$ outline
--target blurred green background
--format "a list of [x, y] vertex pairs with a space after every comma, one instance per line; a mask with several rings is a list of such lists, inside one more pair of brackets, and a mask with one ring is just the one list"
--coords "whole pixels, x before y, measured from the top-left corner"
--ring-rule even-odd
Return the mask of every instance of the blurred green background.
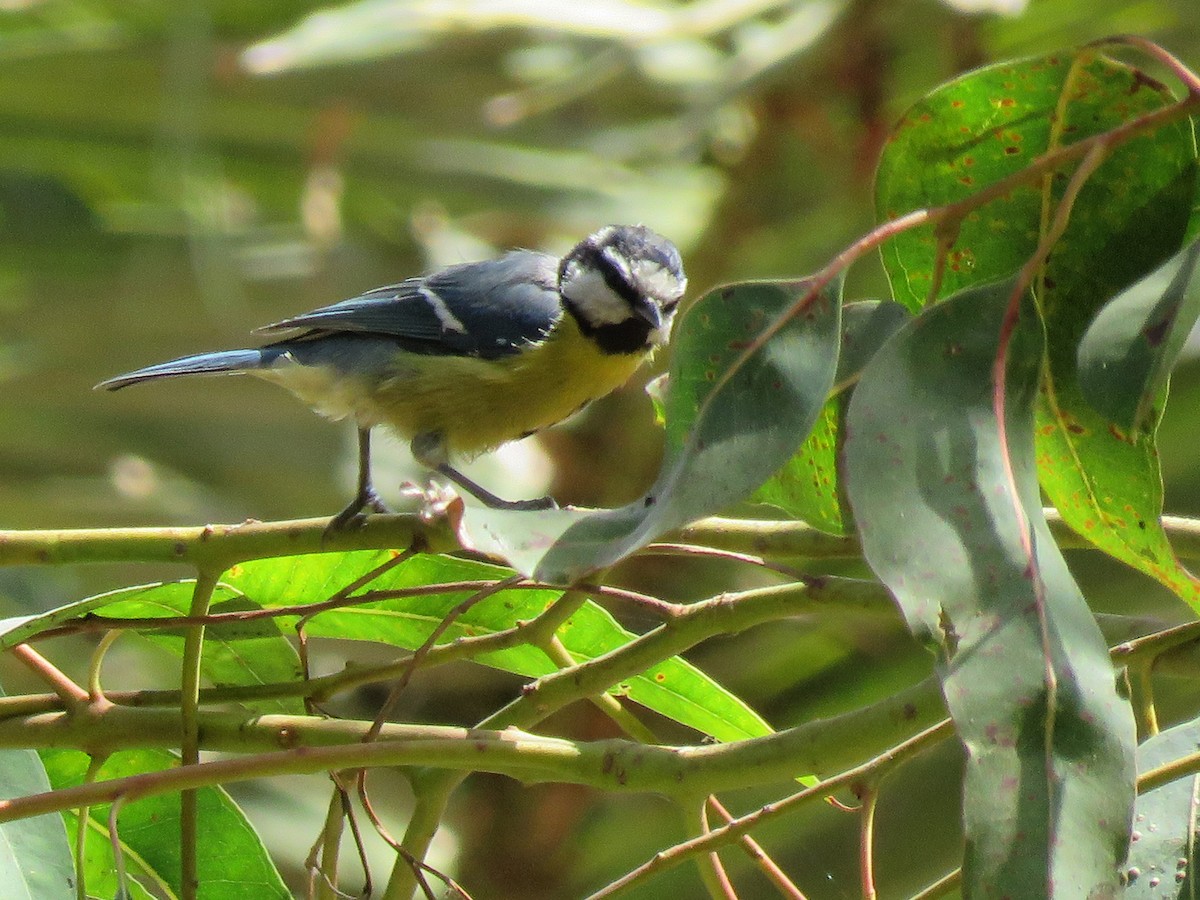
[[[295, 0], [0, 0], [0, 529], [221, 522], [331, 514], [348, 500], [354, 467], [351, 429], [319, 421], [281, 390], [248, 379], [180, 380], [103, 396], [90, 388], [104, 377], [177, 355], [253, 342], [252, 328], [431, 268], [519, 245], [560, 251], [607, 222], [643, 222], [672, 237], [684, 252], [694, 297], [721, 280], [805, 275], [872, 224], [871, 178], [879, 146], [904, 106], [958, 72], [1000, 58], [1039, 53], [1121, 31], [1145, 34], [1200, 67], [1200, 8], [1191, 0], [705, 0], [695, 3], [547, 0], [370, 0], [338, 6]], [[603, 883], [683, 833], [672, 809], [651, 799], [603, 798], [572, 787], [523, 788], [484, 776], [459, 795], [437, 859], [482, 897], [568, 897]], [[692, 657], [781, 727], [862, 704], [920, 679], [930, 663], [895, 625], [795, 621], [701, 647]], [[562, 501], [609, 506], [631, 498], [652, 479], [659, 446], [649, 402], [636, 384], [553, 433], [481, 462], [481, 479], [515, 497], [550, 488]], [[886, 792], [879, 825], [880, 882], [887, 896], [904, 896], [949, 868], [956, 852], [955, 754], [949, 747], [918, 761]], [[855, 818], [828, 808], [766, 828], [761, 838], [812, 898], [857, 896]], [[1160, 438], [1169, 512], [1200, 514], [1200, 472], [1195, 451], [1200, 368], [1189, 362], [1177, 376]], [[324, 812], [324, 787], [313, 781], [240, 790], [292, 879]], [[61, 571], [0, 570], [0, 616], [56, 605], [106, 588], [183, 573], [142, 567]], [[464, 667], [415, 683], [402, 716], [436, 722], [472, 723], [512, 695], [516, 683], [493, 672]], [[1177, 621], [1188, 613], [1159, 587], [1092, 556], [1071, 558], [1096, 608]], [[674, 598], [702, 597], [741, 582], [727, 566], [679, 567], [660, 562], [631, 565], [622, 579]], [[417, 476], [398, 441], [379, 441], [379, 486], [400, 506], [399, 482]], [[121, 687], [170, 681], [170, 663], [129, 642]], [[610, 727], [585, 709], [557, 716], [553, 731], [599, 737]], [[641, 896], [692, 896], [699, 887], [685, 866]], [[873, 263], [851, 273], [849, 296], [881, 296], [885, 284]], [[746, 897], [772, 893], [732, 854]], [[1164, 693], [1167, 720], [1195, 707], [1186, 694]], [[786, 789], [729, 799], [743, 811]], [[345, 710], [366, 716], [380, 697], [366, 694]]]

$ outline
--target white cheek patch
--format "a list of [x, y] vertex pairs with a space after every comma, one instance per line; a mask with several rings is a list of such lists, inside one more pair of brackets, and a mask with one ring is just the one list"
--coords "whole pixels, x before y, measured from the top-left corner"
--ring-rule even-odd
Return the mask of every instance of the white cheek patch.
[[427, 286], [420, 286], [419, 292], [436, 316], [443, 330], [466, 334], [467, 330], [463, 323], [455, 316], [446, 303], [439, 295]]
[[629, 304], [609, 287], [602, 274], [591, 268], [583, 269], [573, 261], [568, 267], [562, 280], [562, 291], [565, 297], [575, 304], [586, 320], [594, 325], [617, 325], [629, 319], [631, 314]]
[[669, 269], [658, 263], [647, 259], [639, 259], [634, 262], [633, 267], [634, 283], [642, 287], [647, 295], [665, 301], [674, 301], [680, 299], [686, 290], [687, 280], [679, 277]]

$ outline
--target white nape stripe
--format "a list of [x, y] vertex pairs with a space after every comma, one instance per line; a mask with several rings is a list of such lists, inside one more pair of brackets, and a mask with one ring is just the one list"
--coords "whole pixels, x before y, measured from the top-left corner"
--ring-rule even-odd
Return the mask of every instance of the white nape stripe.
[[468, 333], [465, 325], [455, 316], [446, 303], [438, 294], [427, 286], [423, 285], [417, 289], [435, 314], [444, 331], [451, 331], [463, 334]]

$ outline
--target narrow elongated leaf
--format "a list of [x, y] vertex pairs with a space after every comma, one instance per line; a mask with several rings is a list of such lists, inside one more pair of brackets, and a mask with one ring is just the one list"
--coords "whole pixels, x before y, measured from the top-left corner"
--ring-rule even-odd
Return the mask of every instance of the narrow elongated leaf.
[[[1194, 869], [1197, 844], [1197, 791], [1200, 787], [1200, 776], [1189, 776], [1139, 795], [1137, 799], [1129, 857], [1122, 871], [1126, 900], [1159, 900], [1172, 897], [1191, 898], [1197, 893]], [[1200, 741], [1200, 721], [1192, 720], [1147, 739], [1136, 751], [1139, 774], [1195, 752]]]
[[[206, 628], [204, 648], [201, 664], [203, 677], [214, 686], [246, 686], [298, 680], [303, 675], [298, 654], [293, 644], [281, 631], [278, 623], [269, 619], [258, 619], [251, 622], [224, 623]], [[306, 711], [300, 698], [262, 698], [246, 705], [261, 713], [302, 714]], [[154, 630], [141, 635], [142, 639], [182, 657], [184, 649], [183, 631]], [[103, 610], [103, 616], [145, 618], [150, 611], [145, 596], [137, 600], [111, 604]], [[239, 597], [232, 600], [212, 603], [210, 614], [234, 613], [256, 608]], [[166, 616], [186, 615], [192, 598], [188, 595], [185, 604], [163, 606], [159, 614]], [[172, 599], [179, 604], [182, 592], [175, 592]]]
[[[75, 896], [75, 873], [71, 850], [61, 815], [52, 814], [0, 824], [0, 896], [14, 900], [72, 900]], [[46, 771], [36, 752], [31, 750], [0, 750], [0, 797], [9, 798], [47, 791], [51, 787]]]
[[[147, 618], [178, 615], [181, 609], [186, 610], [193, 591], [193, 581], [179, 581], [122, 588], [73, 602], [36, 615], [9, 618], [0, 621], [0, 650], [7, 650], [41, 632], [91, 613], [120, 603], [146, 601], [147, 606], [136, 614]], [[237, 595], [232, 591], [219, 587], [214, 591], [213, 602], [218, 603], [231, 600]]]
[[[664, 404], [666, 449], [657, 481], [643, 498], [617, 510], [591, 511], [567, 509], [534, 514], [471, 508], [465, 518], [464, 541], [508, 560], [514, 567], [547, 582], [567, 584], [614, 563], [673, 528], [721, 510], [745, 498], [795, 454], [813, 428], [834, 382], [840, 338], [840, 287], [812, 293], [807, 282], [748, 282], [714, 290], [690, 307], [679, 324], [673, 341], [668, 393]], [[747, 357], [754, 339], [785, 314], [789, 317], [775, 335]]]
[[310, 15], [289, 31], [251, 47], [242, 57], [251, 72], [276, 73], [294, 69], [411, 52], [440, 39], [460, 39], [466, 34], [516, 28], [566, 36], [634, 42], [669, 36], [674, 24], [670, 9], [657, 4], [624, 0], [593, 0], [586, 5], [564, 0], [460, 0], [454, 3], [399, 3], [394, 0], [362, 0]]
[[[1195, 141], [1190, 121], [1182, 119], [1137, 136], [1112, 151], [1079, 192], [1067, 229], [1034, 283], [1047, 332], [1047, 364], [1038, 411], [1038, 465], [1043, 488], [1070, 526], [1108, 553], [1159, 580], [1196, 607], [1200, 607], [1200, 587], [1175, 558], [1160, 524], [1163, 494], [1152, 425], [1138, 434], [1115, 428], [1086, 401], [1075, 365], [1081, 337], [1099, 308], [1115, 294], [1144, 276], [1180, 248], [1191, 215], [1197, 180]], [[1140, 71], [1084, 49], [1002, 64], [971, 72], [933, 91], [907, 111], [885, 149], [877, 177], [877, 211], [882, 219], [919, 207], [959, 201], [1018, 171], [1040, 155], [1124, 124], [1173, 101], [1166, 87]], [[1016, 187], [967, 216], [945, 258], [938, 296], [1014, 273], [1034, 251], [1061, 197], [1070, 168]], [[886, 246], [883, 256], [896, 299], [916, 310], [930, 298], [938, 266], [938, 238], [930, 227], [904, 233]]]
[[[197, 791], [199, 824], [196, 849], [201, 898], [216, 900], [240, 898], [291, 898], [254, 828], [222, 788], [202, 788]], [[178, 794], [163, 794], [124, 804], [118, 814], [118, 831], [127, 866], [134, 881], [174, 897], [180, 895], [180, 802]], [[87, 885], [91, 896], [112, 896], [116, 884], [109, 830], [109, 805], [92, 807], [86, 827]], [[178, 758], [164, 750], [140, 749], [115, 752], [96, 770], [96, 780], [107, 780], [162, 770], [178, 765]], [[89, 757], [73, 750], [45, 750], [42, 754], [55, 789], [82, 784]]]
[[[214, 593], [214, 610], [293, 606], [326, 600], [394, 556], [386, 552], [363, 551], [261, 560], [232, 567]], [[724, 742], [771, 733], [770, 727], [749, 706], [687, 661], [674, 657], [612, 689], [661, 714]], [[319, 613], [305, 624], [308, 636], [374, 641], [410, 650], [422, 645], [442, 620], [474, 591], [449, 590], [412, 597], [383, 600]], [[298, 622], [298, 614], [269, 621], [212, 626], [214, 659], [205, 669], [206, 677], [229, 679], [221, 683], [252, 685], [273, 679], [294, 680], [293, 651], [281, 632]], [[5, 620], [0, 626], [0, 649], [23, 641], [38, 632], [86, 614], [152, 619], [186, 614], [191, 600], [191, 582], [175, 582], [110, 592], [31, 617]], [[506, 630], [534, 618], [561, 596], [560, 590], [501, 591], [476, 604], [456, 618], [441, 638], [442, 642]], [[461, 581], [496, 581], [512, 575], [509, 569], [447, 557], [418, 555], [383, 574], [364, 589], [383, 591]], [[589, 601], [560, 628], [559, 637], [577, 662], [594, 658], [623, 646], [635, 637], [602, 608]], [[540, 649], [521, 645], [479, 656], [482, 663], [531, 677], [552, 673], [556, 668]], [[262, 651], [264, 639], [270, 641], [266, 660], [256, 659], [252, 650]], [[292, 712], [296, 700], [278, 700], [278, 708]], [[255, 701], [252, 706], [276, 709], [276, 700]], [[289, 646], [286, 653], [276, 646], [276, 640]], [[168, 646], [178, 639], [160, 636]], [[210, 645], [206, 641], [204, 660], [208, 660]]]
[[[216, 686], [261, 684], [297, 679], [300, 674], [298, 656], [290, 641], [280, 632], [278, 624], [268, 619], [254, 622], [214, 626], [207, 630], [205, 652], [201, 660], [203, 676]], [[95, 596], [34, 616], [16, 618], [0, 621], [0, 649], [11, 647], [46, 629], [90, 613], [115, 618], [151, 619], [186, 615], [190, 607], [194, 582], [182, 581], [122, 589]], [[228, 586], [218, 586], [213, 595], [211, 608], [212, 612], [233, 612], [248, 609], [242, 598]], [[257, 701], [253, 707], [262, 712], [303, 713], [303, 704], [297, 699], [280, 698]], [[181, 655], [183, 642], [179, 632], [147, 631], [146, 640]]]
[[[688, 662], [675, 657], [615, 687], [615, 691], [659, 713], [725, 742], [770, 733], [771, 729], [751, 708]], [[226, 582], [259, 606], [270, 607], [324, 599], [388, 559], [387, 553], [364, 552], [347, 554], [328, 554], [257, 561], [239, 566], [227, 573]], [[387, 600], [324, 612], [313, 617], [304, 628], [309, 636], [376, 641], [407, 649], [419, 647], [450, 612], [474, 592], [458, 590], [428, 595]], [[561, 596], [554, 590], [508, 590], [491, 595], [458, 615], [440, 640], [444, 643], [463, 637], [496, 633], [536, 617]], [[495, 566], [450, 557], [422, 555], [408, 560], [382, 574], [366, 589], [380, 591], [459, 581], [493, 581], [512, 575], [511, 571]], [[621, 647], [635, 637], [603, 609], [589, 601], [567, 620], [557, 634], [576, 661], [590, 660]], [[549, 674], [557, 669], [540, 650], [524, 645], [483, 655], [478, 661], [531, 677]]]
[[1033, 414], [1042, 349], [1037, 319], [1025, 309], [1010, 346], [1005, 402], [1006, 444], [993, 411], [992, 369], [1011, 285], [1002, 283], [970, 290], [930, 309], [896, 335], [870, 362], [849, 404], [845, 454], [848, 490], [868, 562], [894, 593], [911, 629], [936, 651], [947, 704], [967, 751], [964, 816], [967, 844], [963, 873], [968, 894], [977, 897], [1107, 896], [1115, 889], [1115, 869], [1123, 856], [1132, 806], [1134, 724], [1128, 703], [1118, 695], [1105, 643], [1043, 519], [1034, 457]]
[[1135, 433], [1157, 424], [1156, 404], [1160, 410], [1171, 370], [1200, 312], [1200, 281], [1197, 277], [1197, 264], [1200, 260], [1200, 239], [1195, 240], [1152, 273], [1120, 293], [1101, 310], [1084, 335], [1078, 350], [1080, 387], [1087, 400], [1099, 412], [1127, 432]]

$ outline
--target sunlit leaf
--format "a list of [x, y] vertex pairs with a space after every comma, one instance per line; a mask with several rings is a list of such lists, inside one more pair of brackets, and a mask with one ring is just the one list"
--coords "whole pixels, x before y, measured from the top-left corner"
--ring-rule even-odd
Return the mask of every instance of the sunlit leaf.
[[[300, 676], [297, 652], [273, 620], [258, 620], [253, 622], [222, 624], [210, 627], [206, 635], [205, 652], [201, 660], [203, 676], [215, 686], [250, 685], [292, 680]], [[90, 613], [116, 618], [149, 619], [183, 616], [189, 614], [194, 582], [184, 581], [122, 589], [72, 603], [40, 615], [0, 621], [0, 650], [21, 643], [31, 635]], [[238, 594], [226, 586], [217, 586], [211, 601], [211, 613], [244, 612], [248, 607]], [[183, 651], [181, 631], [147, 630], [146, 639], [177, 654]], [[255, 708], [263, 712], [302, 713], [304, 707], [298, 700], [266, 698], [255, 702]]]
[[[1161, 526], [1162, 494], [1153, 429], [1133, 434], [1114, 427], [1086, 401], [1079, 386], [1076, 361], [1080, 341], [1094, 314], [1109, 298], [1159, 265], [1180, 247], [1192, 211], [1197, 171], [1191, 122], [1182, 119], [1133, 138], [1113, 150], [1080, 191], [1068, 227], [1034, 285], [1047, 329], [1047, 363], [1038, 410], [1038, 464], [1042, 486], [1070, 526], [1108, 553], [1158, 579], [1193, 605], [1200, 605], [1200, 586], [1176, 561]], [[878, 173], [877, 207], [880, 217], [893, 217], [913, 208], [958, 201], [1023, 168], [1041, 154], [1118, 126], [1172, 102], [1166, 87], [1139, 71], [1084, 49], [998, 65], [971, 72], [935, 90], [907, 111], [887, 145]], [[1069, 177], [1069, 169], [1017, 186], [967, 216], [945, 258], [939, 295], [1014, 273], [1034, 251]], [[929, 227], [901, 234], [885, 247], [884, 260], [897, 300], [918, 309], [932, 290], [938, 258], [937, 238]]]
[[810, 434], [798, 453], [756, 491], [751, 499], [755, 502], [774, 506], [789, 516], [828, 533], [842, 535], [846, 533], [846, 525], [839, 495], [838, 465], [837, 461], [841, 418], [845, 398], [835, 397], [827, 401]]
[[[150, 619], [184, 614], [190, 604], [195, 583], [188, 581], [178, 581], [117, 589], [67, 604], [36, 615], [9, 618], [0, 621], [0, 650], [5, 650], [24, 642], [34, 635], [97, 611], [112, 607], [129, 612], [135, 610], [138, 617]], [[213, 595], [212, 603], [228, 602], [238, 597], [234, 591], [218, 586]]]
[[[247, 897], [291, 898], [253, 826], [224, 790], [210, 787], [197, 790], [198, 822], [196, 850], [201, 897], [217, 900]], [[135, 882], [175, 896], [180, 896], [180, 794], [166, 793], [123, 804], [118, 814], [118, 832], [127, 868]], [[87, 887], [91, 896], [113, 896], [116, 883], [109, 825], [109, 804], [90, 808], [86, 839]], [[95, 773], [95, 780], [109, 780], [168, 769], [178, 765], [178, 757], [161, 749], [122, 750], [109, 756]], [[67, 750], [43, 750], [43, 757], [55, 789], [82, 784], [89, 760], [85, 754]], [[72, 815], [72, 827], [78, 822]]]
[[[770, 733], [767, 723], [744, 703], [683, 659], [673, 658], [619, 685], [614, 690], [661, 714], [724, 741]], [[408, 649], [420, 647], [441, 621], [475, 592], [462, 590], [381, 601], [319, 613], [304, 625], [308, 636], [374, 641]], [[237, 567], [225, 579], [258, 605], [270, 607], [324, 599], [387, 559], [389, 554], [366, 552], [347, 554], [329, 554], [258, 561]], [[508, 590], [487, 597], [456, 616], [439, 641], [497, 633], [534, 618], [561, 596], [555, 590]], [[496, 581], [513, 573], [495, 566], [447, 557], [422, 555], [411, 558], [372, 581], [368, 590], [382, 591], [458, 581]], [[602, 608], [589, 602], [571, 616], [557, 634], [576, 661], [593, 659], [621, 647], [635, 637]], [[521, 645], [479, 656], [480, 662], [530, 677], [551, 674], [557, 667], [537, 648]]]
[[[233, 567], [213, 594], [214, 612], [278, 607], [323, 602], [395, 555], [385, 552], [365, 551], [260, 560]], [[612, 689], [669, 718], [723, 741], [766, 735], [772, 729], [750, 707], [687, 661], [674, 657]], [[382, 600], [321, 612], [305, 622], [307, 636], [371, 641], [406, 649], [417, 649], [452, 610], [476, 592], [472, 590], [450, 590], [403, 598]], [[297, 624], [299, 613], [267, 620], [211, 626], [202, 661], [206, 678], [247, 687], [273, 680], [286, 683], [297, 679], [294, 652], [281, 631]], [[152, 619], [186, 614], [191, 602], [192, 582], [177, 582], [114, 591], [35, 616], [0, 622], [0, 649], [19, 643], [44, 629], [86, 615]], [[497, 592], [456, 616], [439, 641], [504, 631], [536, 617], [561, 595], [561, 591], [542, 589]], [[371, 581], [369, 590], [384, 591], [462, 581], [496, 581], [512, 575], [511, 570], [449, 557], [418, 555]], [[565, 647], [578, 662], [616, 650], [635, 637], [602, 608], [590, 601], [569, 618], [558, 633]], [[479, 662], [530, 677], [549, 674], [557, 669], [539, 648], [521, 644], [479, 656]], [[298, 699], [263, 699], [246, 702], [256, 708], [297, 712]], [[179, 639], [165, 634], [156, 639], [178, 652]]]
[[[270, 619], [257, 619], [249, 622], [222, 623], [206, 627], [204, 649], [201, 661], [202, 675], [214, 686], [248, 686], [298, 680], [303, 672], [294, 644], [281, 631], [278, 623]], [[145, 598], [113, 604], [104, 608], [103, 615], [114, 617], [147, 618], [157, 613], [168, 616], [187, 615], [190, 605], [190, 594], [185, 600], [179, 591], [173, 591], [173, 599], [178, 605], [167, 605], [158, 610], [148, 606]], [[183, 630], [147, 630], [141, 637], [181, 657], [184, 650]], [[301, 714], [305, 711], [302, 701], [297, 698], [264, 698], [249, 704], [257, 711], [265, 713], [284, 713]], [[209, 614], [233, 614], [256, 608], [241, 598], [211, 603]]]
[[973, 896], [1101, 896], [1113, 892], [1132, 804], [1134, 725], [1128, 703], [1116, 694], [1113, 670], [1101, 635], [1052, 538], [1042, 514], [1033, 445], [1033, 409], [1042, 357], [1041, 332], [1031, 308], [1024, 309], [1010, 346], [1004, 410], [1007, 445], [993, 413], [992, 372], [1011, 284], [999, 283], [968, 291], [928, 310], [885, 345], [868, 366], [849, 404], [845, 453], [848, 491], [869, 564], [895, 595], [911, 629], [937, 653], [946, 702], [967, 751], [964, 806], [966, 892]]

